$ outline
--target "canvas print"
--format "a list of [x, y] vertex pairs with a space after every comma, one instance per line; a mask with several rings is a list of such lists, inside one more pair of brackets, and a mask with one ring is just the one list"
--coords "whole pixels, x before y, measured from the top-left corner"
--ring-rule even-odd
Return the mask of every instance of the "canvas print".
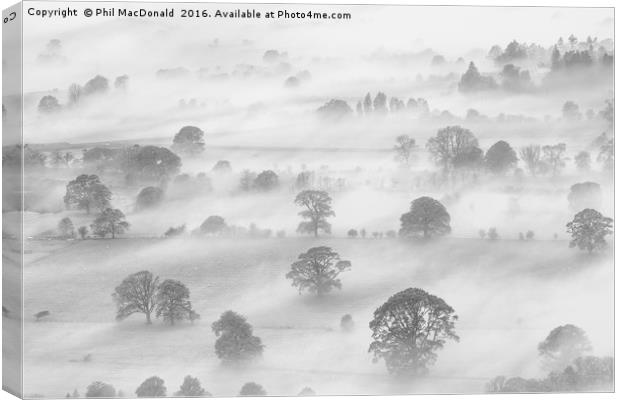
[[614, 391], [614, 8], [107, 2], [23, 2], [3, 12], [3, 388], [26, 398], [380, 395], [453, 393], [608, 392]]

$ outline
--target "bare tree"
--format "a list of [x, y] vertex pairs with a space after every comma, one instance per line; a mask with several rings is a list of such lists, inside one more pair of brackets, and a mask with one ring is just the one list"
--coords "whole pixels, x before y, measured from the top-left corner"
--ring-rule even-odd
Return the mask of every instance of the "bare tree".
[[405, 135], [401, 135], [396, 138], [396, 144], [394, 147], [396, 161], [403, 164], [405, 167], [409, 167], [412, 156], [412, 153], [415, 147], [415, 140], [409, 136]]

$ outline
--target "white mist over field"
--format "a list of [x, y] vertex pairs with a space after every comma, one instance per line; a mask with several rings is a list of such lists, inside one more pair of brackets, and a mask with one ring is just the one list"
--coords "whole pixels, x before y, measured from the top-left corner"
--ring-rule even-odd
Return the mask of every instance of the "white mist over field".
[[[351, 12], [351, 20], [285, 20], [77, 18], [69, 20], [24, 19], [24, 143], [47, 158], [45, 164], [25, 171], [24, 394], [60, 397], [77, 389], [82, 397], [91, 381], [107, 382], [129, 398], [148, 376], [161, 376], [172, 396], [186, 375], [196, 376], [213, 396], [235, 396], [246, 381], [259, 382], [270, 395], [295, 395], [308, 386], [320, 395], [485, 392], [485, 383], [499, 375], [541, 379], [547, 375], [536, 349], [554, 327], [572, 323], [586, 332], [592, 345], [591, 356], [613, 356], [613, 249], [609, 247], [590, 254], [570, 247], [566, 225], [577, 214], [567, 198], [573, 184], [593, 181], [601, 186], [597, 210], [609, 218], [614, 215], [612, 174], [600, 153], [614, 131], [603, 111], [614, 96], [611, 71], [598, 64], [570, 73], [552, 71], [549, 55], [561, 36], [566, 53], [586, 46], [587, 37], [596, 38], [592, 53], [614, 54], [612, 8], [552, 8], [343, 6], [313, 6], [312, 11]], [[392, 295], [411, 286], [443, 298], [459, 317], [454, 328], [461, 341], [448, 341], [425, 376], [400, 382], [388, 374], [384, 362], [373, 363], [368, 351], [372, 313]], [[142, 270], [185, 283], [201, 320], [168, 326], [158, 319], [148, 327], [141, 313], [118, 323], [112, 293], [126, 276]], [[172, 149], [174, 135], [187, 125], [204, 130], [204, 151], [192, 156], [181, 154], [180, 170], [160, 181], [134, 181], [123, 165], [85, 162], [82, 156], [92, 149], [122, 150], [149, 145]], [[460, 169], [444, 174], [425, 146], [444, 127], [457, 125], [470, 130], [483, 154], [500, 139], [509, 143], [519, 158], [505, 175]], [[98, 212], [64, 207], [67, 184], [81, 174], [97, 174], [111, 193], [111, 206], [124, 212], [130, 230], [116, 238], [59, 239], [55, 233], [62, 218], [69, 217], [75, 227], [90, 227]], [[342, 288], [320, 298], [297, 291], [285, 277], [298, 255], [315, 246], [330, 246], [353, 266], [341, 276]], [[241, 368], [223, 366], [215, 353], [211, 324], [229, 309], [246, 316], [265, 346], [263, 358]], [[412, 201], [424, 195], [439, 200], [449, 213], [451, 234], [428, 242], [395, 237]], [[302, 209], [294, 203], [301, 172], [312, 173], [311, 187], [329, 192], [335, 216], [328, 218], [332, 231], [315, 238], [296, 233]], [[531, 76], [531, 89], [513, 92], [501, 85], [503, 65], [487, 55], [494, 44], [504, 50], [513, 39], [527, 47], [530, 55], [513, 63]], [[379, 91], [399, 100], [424, 99], [429, 104], [426, 112], [361, 113], [355, 108], [368, 92], [373, 100]], [[519, 151], [527, 145], [550, 146], [565, 143], [558, 173], [530, 173]], [[483, 76], [497, 79], [498, 89], [466, 93], [458, 87], [472, 61]], [[244, 171], [257, 174], [268, 169], [278, 174], [279, 187], [263, 192], [241, 189]], [[222, 216], [230, 229], [264, 234], [214, 237], [197, 234], [208, 216]], [[109, 89], [69, 102], [69, 88], [73, 83], [83, 86], [98, 74], [108, 79]], [[137, 195], [147, 186], [159, 186], [166, 193], [158, 208], [138, 208]], [[403, 166], [395, 160], [395, 139], [403, 134], [416, 140], [410, 164]], [[317, 110], [332, 99], [343, 100], [352, 110], [339, 120], [321, 118]], [[5, 193], [3, 233], [16, 236], [19, 217]], [[5, 93], [6, 124], [15, 124], [15, 97]], [[43, 113], [39, 104], [44, 95], [58, 99], [60, 109]], [[574, 157], [586, 150], [592, 159], [590, 169], [577, 168]], [[284, 9], [307, 11], [309, 6], [253, 5], [261, 11]], [[340, 318], [350, 313], [356, 326], [350, 333], [341, 331]], [[186, 225], [186, 234], [176, 238], [163, 238], [168, 228]], [[568, 100], [578, 104], [580, 118], [572, 118], [564, 107]], [[221, 160], [230, 161], [231, 171], [218, 173], [213, 167]], [[479, 238], [492, 227], [498, 231], [498, 241]], [[52, 159], [68, 152], [75, 158], [63, 165]], [[116, 88], [115, 78], [128, 75], [126, 88]], [[234, 10], [237, 6], [210, 4], [209, 9]], [[37, 321], [33, 314], [48, 309], [50, 316]], [[346, 237], [353, 228], [361, 234], [355, 239]], [[15, 299], [4, 300], [9, 309], [16, 307]], [[28, 3], [47, 9], [51, 3]], [[519, 240], [530, 230], [534, 238]], [[294, 76], [298, 85], [284, 84]], [[81, 11], [87, 3], [73, 3]]]

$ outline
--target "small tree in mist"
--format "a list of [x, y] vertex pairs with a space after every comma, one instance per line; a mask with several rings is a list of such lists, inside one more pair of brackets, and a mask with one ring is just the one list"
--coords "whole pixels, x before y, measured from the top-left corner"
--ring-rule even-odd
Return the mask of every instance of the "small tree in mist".
[[567, 231], [571, 236], [569, 247], [577, 247], [582, 250], [586, 250], [591, 254], [594, 250], [603, 249], [606, 245], [605, 236], [609, 235], [613, 233], [612, 227], [613, 221], [611, 218], [605, 217], [599, 212], [593, 209], [585, 209], [575, 215], [573, 220], [567, 224]]
[[444, 172], [448, 172], [451, 168], [455, 167], [455, 161], [461, 159], [466, 155], [471, 154], [473, 149], [478, 148], [478, 142], [472, 132], [459, 126], [449, 126], [438, 131], [435, 137], [431, 137], [427, 142], [426, 146], [435, 162], [443, 167]]
[[142, 189], [137, 197], [136, 204], [136, 209], [138, 211], [156, 207], [162, 203], [164, 196], [164, 192], [161, 188], [157, 187], [150, 186]]
[[137, 388], [135, 392], [137, 397], [166, 397], [166, 388], [163, 379], [156, 376], [154, 376], [147, 379]]
[[580, 112], [579, 107], [575, 102], [571, 101], [566, 101], [568, 102], [565, 102], [562, 108], [562, 112], [563, 118], [569, 121], [577, 121], [581, 119], [582, 118], [582, 114]]
[[346, 314], [341, 318], [340, 325], [341, 329], [344, 331], [349, 332], [353, 330], [355, 325], [352, 317], [350, 314]]
[[82, 240], [83, 240], [87, 237], [88, 233], [88, 229], [86, 226], [82, 226], [78, 228], [78, 232]]
[[495, 241], [499, 239], [499, 235], [496, 228], [494, 227], [490, 227], [487, 233], [487, 238], [492, 241]]
[[541, 160], [541, 150], [540, 146], [534, 145], [528, 145], [530, 146], [523, 147], [519, 150], [519, 154], [521, 158], [524, 162], [528, 170], [532, 176], [536, 176], [540, 168]]
[[543, 341], [538, 344], [538, 351], [546, 367], [552, 370], [562, 369], [571, 364], [573, 360], [584, 355], [586, 353], [591, 351], [591, 344], [584, 330], [572, 324], [560, 326], [553, 329]]
[[142, 313], [146, 315], [146, 324], [151, 324], [151, 313], [155, 310], [156, 304], [155, 298], [159, 285], [159, 277], [154, 276], [150, 271], [141, 271], [130, 275], [123, 280], [120, 285], [115, 288], [115, 292], [112, 294], [117, 306], [117, 312], [116, 319], [120, 321], [135, 313]]
[[188, 375], [184, 379], [184, 380], [180, 387], [180, 390], [175, 393], [174, 396], [179, 397], [212, 397], [211, 393], [207, 392], [201, 385], [199, 379]]
[[80, 103], [83, 94], [83, 90], [81, 86], [78, 84], [74, 83], [69, 86], [68, 91], [68, 101], [70, 105], [76, 105]]
[[372, 100], [370, 94], [368, 92], [364, 98], [363, 105], [363, 109], [365, 114], [368, 115], [373, 112], [372, 105]]
[[214, 166], [212, 169], [214, 172], [221, 173], [228, 173], [232, 172], [232, 168], [230, 162], [227, 160], [219, 160]]
[[128, 85], [129, 80], [129, 76], [127, 75], [120, 75], [115, 78], [114, 85], [115, 89], [120, 90], [126, 90]]
[[171, 237], [180, 236], [184, 234], [186, 230], [186, 226], [185, 224], [177, 227], [170, 227], [164, 234], [165, 237]]
[[394, 146], [395, 156], [396, 161], [400, 163], [405, 167], [409, 167], [412, 156], [412, 153], [415, 147], [415, 140], [409, 136], [405, 135], [401, 135], [396, 138], [396, 145]]
[[298, 394], [297, 396], [316, 396], [316, 393], [312, 388], [308, 387], [304, 387]]
[[249, 383], [244, 384], [240, 391], [240, 396], [265, 396], [268, 394], [267, 393], [264, 388], [260, 385], [256, 383], [252, 382], [247, 382]]
[[457, 319], [453, 309], [442, 299], [417, 288], [409, 288], [390, 297], [386, 303], [375, 310], [373, 319], [369, 324], [373, 340], [368, 351], [373, 354], [373, 361], [384, 359], [389, 373], [397, 376], [408, 377], [424, 374], [437, 358], [436, 351], [442, 348], [447, 340], [459, 340], [454, 328], [454, 324]]
[[49, 95], [42, 97], [38, 105], [38, 111], [42, 113], [48, 113], [48, 114], [57, 112], [61, 110], [61, 106], [56, 97]]
[[107, 208], [99, 214], [91, 225], [91, 229], [94, 234], [101, 237], [106, 237], [109, 233], [113, 239], [119, 234], [122, 234], [129, 229], [130, 224], [125, 219], [125, 215], [118, 209]]
[[306, 252], [299, 255], [298, 260], [291, 264], [291, 271], [286, 274], [286, 278], [292, 280], [292, 286], [297, 287], [300, 293], [305, 290], [320, 296], [328, 293], [334, 288], [341, 289], [342, 285], [338, 276], [343, 272], [351, 268], [351, 261], [341, 260], [339, 254], [334, 251], [329, 247], [323, 246], [311, 248]]
[[308, 220], [300, 223], [297, 229], [298, 233], [311, 233], [317, 238], [320, 230], [326, 233], [331, 233], [331, 224], [327, 222], [327, 218], [335, 215], [331, 205], [332, 200], [328, 193], [324, 191], [314, 190], [304, 190], [297, 195], [294, 201], [296, 205], [306, 208], [298, 214]]
[[388, 110], [387, 107], [387, 99], [386, 95], [382, 92], [378, 92], [373, 101], [373, 105], [374, 111], [377, 114], [386, 114]]
[[580, 151], [574, 158], [575, 164], [578, 170], [584, 172], [586, 172], [590, 170], [591, 166], [591, 157], [589, 152], [585, 151]]
[[75, 230], [74, 225], [70, 218], [66, 217], [62, 219], [61, 219], [58, 225], [58, 231], [61, 237], [67, 238], [71, 238], [75, 237]]
[[279, 186], [279, 180], [278, 176], [274, 171], [270, 170], [266, 170], [259, 173], [256, 177], [254, 181], [254, 188], [260, 191], [269, 191], [275, 189]]
[[185, 126], [181, 128], [179, 132], [174, 135], [172, 149], [176, 152], [189, 155], [196, 155], [204, 151], [205, 142], [204, 141], [204, 132], [196, 126]]
[[214, 215], [209, 217], [200, 225], [200, 232], [204, 234], [211, 235], [216, 235], [214, 236], [220, 235], [226, 230], [227, 226], [225, 220], [220, 216]]
[[116, 390], [112, 385], [98, 381], [96, 381], [87, 386], [85, 397], [90, 398], [112, 398], [116, 396]]
[[248, 192], [254, 189], [254, 184], [256, 177], [256, 173], [253, 172], [248, 170], [243, 170], [245, 171], [242, 171], [239, 183], [239, 188], [243, 191]]
[[190, 291], [184, 284], [177, 280], [167, 279], [158, 286], [156, 297], [156, 313], [157, 317], [162, 317], [164, 321], [172, 325], [177, 321], [189, 319], [192, 311], [191, 303], [189, 299], [190, 295]]
[[535, 233], [531, 230], [529, 230], [526, 232], [525, 239], [529, 240], [533, 240], [535, 236]]
[[108, 91], [109, 85], [108, 79], [100, 75], [96, 75], [95, 77], [86, 82], [83, 88], [83, 94], [87, 96], [89, 95], [98, 94], [104, 93]]
[[332, 99], [326, 103], [322, 106], [317, 109], [317, 112], [320, 118], [329, 121], [339, 121], [352, 115], [353, 111], [346, 101], [338, 99]]
[[179, 172], [181, 165], [181, 158], [165, 147], [151, 146], [152, 145], [143, 146], [135, 145], [128, 148], [124, 149], [118, 157], [120, 166], [123, 171], [134, 180], [157, 182], [159, 183], [165, 180], [169, 180]]
[[485, 156], [485, 164], [488, 170], [497, 174], [503, 174], [515, 167], [518, 160], [515, 152], [507, 142], [503, 141], [499, 141], [490, 147]]
[[612, 138], [602, 145], [601, 145], [599, 153], [597, 157], [597, 162], [602, 163], [605, 170], [612, 171], [614, 170], [614, 162], [615, 158], [614, 153], [614, 139]]
[[480, 239], [485, 239], [486, 235], [486, 231], [484, 229], [480, 229], [478, 232], [478, 237], [479, 235]]
[[215, 343], [215, 351], [217, 356], [226, 364], [234, 364], [243, 363], [262, 355], [264, 347], [261, 342], [261, 339], [253, 335], [253, 327], [247, 322], [246, 318], [232, 311], [226, 311], [221, 315], [219, 319], [212, 324], [212, 330], [218, 338]]
[[602, 193], [600, 185], [594, 182], [583, 182], [572, 185], [568, 195], [568, 199], [571, 210], [575, 212], [588, 208], [594, 209], [599, 208], [602, 202]]
[[109, 189], [102, 183], [97, 175], [89, 175], [83, 174], [68, 183], [66, 187], [66, 193], [64, 197], [64, 202], [67, 209], [74, 207], [86, 210], [89, 214], [92, 208], [103, 210], [110, 206], [111, 193]]
[[543, 153], [542, 160], [550, 166], [553, 176], [557, 176], [562, 168], [566, 165], [567, 158], [565, 157], [566, 145], [563, 143], [559, 143], [555, 145], [547, 145], [542, 147]]
[[348, 229], [347, 236], [350, 238], [357, 238], [358, 236], [358, 231], [355, 229], [350, 229], [349, 231]]
[[451, 230], [450, 223], [450, 216], [444, 206], [438, 201], [429, 197], [421, 197], [414, 200], [411, 204], [410, 211], [401, 216], [401, 226], [399, 234], [405, 237], [417, 237], [421, 236], [426, 239], [436, 236], [440, 236], [448, 234]]

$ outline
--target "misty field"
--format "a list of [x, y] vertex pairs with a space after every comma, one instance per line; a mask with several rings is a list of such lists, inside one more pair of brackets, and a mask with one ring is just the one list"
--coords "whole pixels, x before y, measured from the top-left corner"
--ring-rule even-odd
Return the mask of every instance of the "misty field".
[[[171, 391], [189, 374], [198, 377], [208, 391], [219, 396], [234, 396], [245, 381], [257, 381], [273, 395], [294, 395], [308, 385], [319, 394], [366, 394], [444, 392], [483, 392], [485, 382], [497, 374], [535, 376], [541, 368], [535, 347], [551, 328], [568, 321], [583, 327], [590, 335], [596, 355], [613, 352], [613, 307], [609, 300], [613, 295], [612, 264], [607, 260], [566, 251], [566, 241], [519, 242], [515, 241], [490, 242], [473, 239], [456, 239], [420, 245], [385, 239], [276, 239], [237, 241], [207, 240], [120, 239], [64, 242], [50, 241], [30, 242], [24, 274], [26, 297], [25, 309], [26, 385], [30, 392], [59, 396], [76, 388], [80, 391], [95, 380], [112, 382], [127, 395], [132, 393], [137, 383], [155, 374], [163, 378]], [[461, 342], [447, 344], [431, 374], [403, 385], [386, 374], [382, 363], [373, 364], [367, 351], [370, 338], [368, 324], [376, 307], [394, 292], [412, 286], [423, 287], [455, 305]], [[160, 276], [187, 281], [195, 309], [201, 314], [201, 320], [172, 327], [158, 324], [146, 327], [142, 314], [121, 323], [114, 322], [113, 288], [129, 273], [145, 268]], [[284, 276], [299, 253], [316, 244], [332, 246], [353, 263], [351, 270], [342, 275], [343, 289], [319, 299], [309, 295], [299, 295]], [[215, 338], [209, 325], [228, 308], [246, 315], [265, 345], [264, 358], [240, 370], [223, 368], [212, 350]], [[341, 315], [351, 314], [356, 326], [352, 332], [342, 332], [339, 325]], [[30, 316], [43, 309], [53, 310], [51, 318], [36, 323]], [[89, 353], [92, 357], [88, 363], [81, 360]]]

